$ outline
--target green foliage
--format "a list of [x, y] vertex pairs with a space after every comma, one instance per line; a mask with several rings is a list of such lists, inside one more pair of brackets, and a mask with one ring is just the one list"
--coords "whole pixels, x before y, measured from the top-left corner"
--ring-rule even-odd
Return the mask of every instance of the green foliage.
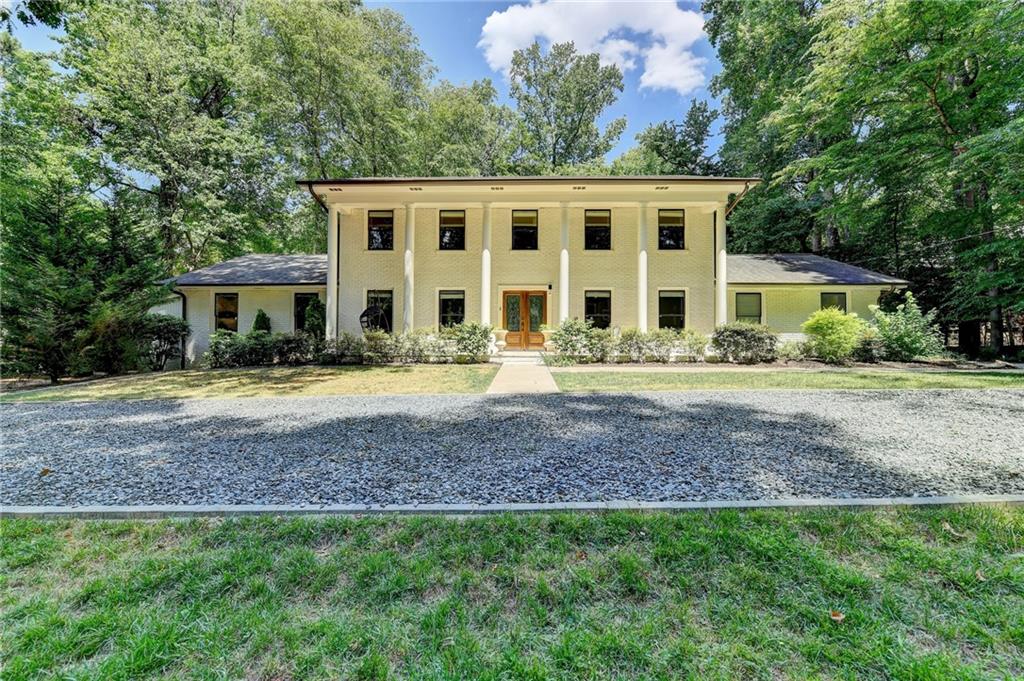
[[[705, 101], [693, 100], [682, 123], [667, 121], [651, 125], [637, 135], [639, 158], [643, 167], [632, 167], [627, 174], [670, 174], [715, 175], [722, 173], [720, 164], [706, 154], [711, 126], [718, 117], [718, 112], [711, 109]], [[623, 159], [620, 164], [627, 162]]]
[[805, 359], [809, 355], [809, 350], [806, 343], [801, 341], [786, 341], [779, 344], [777, 350], [777, 356], [779, 360], [796, 361], [800, 361]]
[[668, 329], [656, 329], [647, 333], [645, 343], [647, 355], [651, 360], [661, 363], [666, 363], [671, 362], [679, 342], [679, 336], [674, 330]]
[[318, 359], [320, 363], [330, 365], [357, 364], [362, 363], [365, 347], [364, 336], [352, 334], [348, 332], [341, 332], [336, 339], [330, 339], [325, 342]]
[[621, 331], [618, 342], [617, 351], [619, 356], [626, 361], [636, 363], [642, 363], [647, 359], [650, 349], [649, 339], [647, 334], [635, 328], [626, 328]]
[[190, 326], [186, 320], [169, 315], [161, 314], [146, 314], [143, 319], [143, 338], [149, 343], [150, 365], [154, 370], [163, 371], [169, 360], [181, 357], [182, 344], [188, 337], [190, 333]]
[[271, 322], [270, 318], [262, 308], [258, 308], [254, 317], [251, 329], [252, 332], [271, 332]]
[[863, 335], [866, 323], [855, 314], [845, 313], [835, 306], [814, 311], [801, 327], [804, 333], [808, 336], [807, 349], [812, 355], [828, 363], [841, 363], [850, 359]]
[[623, 88], [623, 75], [616, 65], [602, 66], [598, 54], [579, 55], [572, 43], [555, 43], [545, 55], [536, 41], [531, 47], [514, 52], [509, 73], [509, 94], [516, 101], [518, 117], [516, 135], [519, 149], [514, 164], [521, 174], [541, 174], [550, 173], [561, 167], [585, 163], [601, 157], [612, 148], [625, 128], [625, 118], [619, 118], [608, 123], [603, 132], [597, 122], [607, 108], [614, 104]]
[[682, 329], [678, 332], [680, 354], [689, 361], [703, 361], [710, 341], [708, 336], [692, 329]]
[[466, 322], [444, 328], [441, 332], [441, 337], [453, 343], [456, 361], [463, 362], [475, 362], [486, 361], [490, 346], [490, 339], [494, 329], [489, 325], [481, 324], [477, 322]]
[[589, 346], [591, 335], [595, 330], [590, 322], [576, 318], [571, 318], [566, 320], [553, 330], [551, 337], [551, 341], [558, 353], [576, 359], [580, 359], [590, 354]]
[[939, 356], [943, 352], [942, 335], [935, 322], [936, 311], [922, 312], [913, 295], [908, 291], [902, 304], [898, 305], [894, 312], [885, 312], [876, 306], [872, 308], [884, 359], [896, 361], [911, 361], [915, 359]]
[[618, 340], [611, 329], [601, 329], [590, 327], [586, 338], [585, 349], [591, 360], [600, 363], [606, 363], [612, 361], [616, 356], [618, 344]]
[[875, 363], [882, 359], [884, 352], [883, 344], [876, 327], [868, 324], [865, 328], [853, 352], [853, 359], [858, 362]]
[[308, 335], [313, 339], [320, 341], [325, 337], [326, 329], [326, 309], [323, 301], [318, 296], [310, 299], [306, 307], [305, 312], [304, 323], [302, 331]]
[[748, 364], [774, 361], [777, 356], [777, 337], [767, 326], [751, 324], [740, 322], [733, 322], [717, 327], [711, 339], [711, 346], [717, 355], [727, 361]]

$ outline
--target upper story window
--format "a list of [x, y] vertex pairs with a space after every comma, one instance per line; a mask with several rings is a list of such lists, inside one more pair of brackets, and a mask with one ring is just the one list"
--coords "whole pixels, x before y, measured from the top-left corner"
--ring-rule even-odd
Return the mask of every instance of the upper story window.
[[659, 328], [685, 329], [685, 292], [680, 290], [674, 291], [660, 291], [658, 313]]
[[294, 293], [294, 331], [298, 332], [305, 329], [306, 316], [308, 306], [314, 300], [318, 300], [320, 296], [316, 293]]
[[442, 210], [439, 214], [439, 250], [465, 250], [465, 210]]
[[847, 300], [845, 292], [822, 292], [820, 295], [820, 306], [822, 309], [832, 307], [838, 308], [840, 310], [845, 313], [847, 310]]
[[512, 219], [511, 246], [512, 250], [538, 250], [538, 210], [512, 210]]
[[586, 210], [584, 220], [584, 249], [589, 250], [611, 250], [611, 210]]
[[394, 212], [389, 210], [370, 210], [368, 214], [368, 250], [394, 250]]
[[237, 293], [215, 293], [215, 330], [226, 330], [236, 332], [238, 331], [238, 317], [239, 301]]
[[736, 313], [736, 321], [757, 324], [762, 324], [762, 297], [760, 293], [736, 293], [735, 311]]
[[663, 209], [658, 211], [658, 249], [663, 250], [685, 250], [685, 211], [681, 209]]
[[584, 317], [586, 321], [590, 321], [595, 328], [606, 329], [610, 327], [611, 317], [611, 292], [606, 290], [604, 291], [584, 291]]
[[439, 321], [441, 327], [454, 326], [465, 322], [465, 291], [461, 290], [443, 290], [439, 292]]

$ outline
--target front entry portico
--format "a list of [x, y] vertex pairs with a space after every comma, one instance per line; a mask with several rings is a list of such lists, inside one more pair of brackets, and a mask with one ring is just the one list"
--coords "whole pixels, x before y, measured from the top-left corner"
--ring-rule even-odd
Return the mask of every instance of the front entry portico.
[[502, 294], [502, 312], [503, 328], [507, 330], [506, 349], [543, 349], [544, 342], [541, 326], [547, 323], [547, 290], [505, 290]]

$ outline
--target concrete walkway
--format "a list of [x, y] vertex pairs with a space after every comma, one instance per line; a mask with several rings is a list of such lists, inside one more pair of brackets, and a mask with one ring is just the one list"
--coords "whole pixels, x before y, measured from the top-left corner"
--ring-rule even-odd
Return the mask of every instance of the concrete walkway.
[[559, 390], [548, 368], [543, 362], [540, 353], [518, 352], [516, 353], [503, 353], [501, 360], [501, 367], [487, 390], [489, 394], [557, 393]]

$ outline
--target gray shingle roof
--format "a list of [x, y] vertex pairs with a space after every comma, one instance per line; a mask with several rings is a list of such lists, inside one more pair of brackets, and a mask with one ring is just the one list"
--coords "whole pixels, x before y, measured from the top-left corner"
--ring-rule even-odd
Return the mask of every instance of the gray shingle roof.
[[[907, 281], [812, 254], [739, 255], [731, 253], [728, 257], [728, 280], [730, 284], [838, 284], [861, 285], [903, 285]], [[327, 276], [326, 255], [289, 255], [257, 254], [239, 257], [179, 276], [174, 281], [176, 286], [325, 285]]]
[[327, 275], [327, 259], [325, 254], [305, 255], [254, 254], [234, 258], [211, 266], [180, 275], [175, 280], [175, 285], [180, 286], [268, 285], [326, 285]]
[[727, 278], [729, 284], [837, 284], [860, 285], [905, 285], [908, 281], [812, 254], [759, 254], [747, 255], [729, 254], [727, 261]]

